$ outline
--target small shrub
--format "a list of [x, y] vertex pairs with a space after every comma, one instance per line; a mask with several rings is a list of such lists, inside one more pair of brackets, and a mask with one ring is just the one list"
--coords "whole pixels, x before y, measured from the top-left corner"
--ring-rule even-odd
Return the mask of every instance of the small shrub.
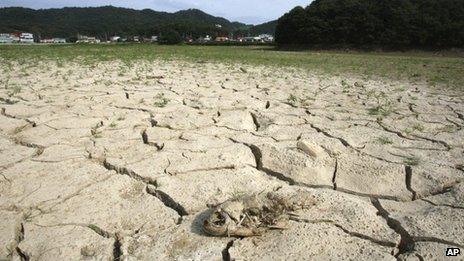
[[162, 92], [161, 94], [159, 94], [155, 97], [156, 99], [155, 103], [154, 101], [154, 106], [162, 108], [166, 106], [168, 104], [169, 100], [169, 99], [166, 98]]
[[379, 137], [375, 140], [379, 143], [385, 145], [389, 144], [393, 144], [393, 141], [387, 137], [381, 136], [383, 137]]
[[420, 159], [418, 157], [414, 156], [408, 156], [404, 158], [403, 163], [408, 166], [415, 166], [419, 165], [420, 161]]
[[297, 105], [298, 99], [295, 95], [292, 94], [291, 93], [287, 99], [287, 102], [292, 105], [295, 106]]
[[412, 130], [415, 131], [423, 132], [425, 128], [424, 126], [418, 123], [417, 123], [412, 126]]

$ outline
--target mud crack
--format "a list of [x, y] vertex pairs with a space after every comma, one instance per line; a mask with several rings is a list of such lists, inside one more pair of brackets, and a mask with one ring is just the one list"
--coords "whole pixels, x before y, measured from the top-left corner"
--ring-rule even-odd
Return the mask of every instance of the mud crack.
[[412, 173], [413, 175], [412, 167], [410, 166], [405, 166], [405, 182], [407, 190], [411, 192], [413, 201], [417, 199], [417, 195], [416, 191], [414, 191], [411, 184], [412, 180]]
[[345, 228], [341, 225], [332, 220], [320, 219], [314, 220], [310, 220], [302, 218], [292, 218], [290, 219], [297, 222], [301, 222], [313, 224], [324, 223], [333, 225], [344, 232], [350, 236], [369, 241], [378, 245], [388, 247], [396, 247], [396, 244], [393, 242], [385, 241], [374, 238], [357, 232], [351, 231]]
[[414, 250], [415, 243], [412, 237], [401, 224], [398, 220], [391, 218], [389, 213], [383, 208], [378, 199], [372, 198], [371, 197], [371, 201], [373, 205], [377, 210], [379, 215], [386, 220], [388, 226], [398, 234], [400, 235], [400, 243], [396, 246], [399, 252], [394, 256], [396, 257]]
[[170, 208], [177, 212], [180, 217], [186, 216], [189, 214], [188, 213], [182, 205], [176, 201], [166, 193], [160, 190], [156, 189], [156, 186], [147, 186], [146, 188], [146, 192], [151, 195], [154, 196], [160, 200], [165, 206]]
[[228, 242], [226, 246], [222, 251], [222, 257], [223, 261], [230, 261], [232, 260], [230, 255], [229, 250], [233, 245], [235, 240], [232, 240]]

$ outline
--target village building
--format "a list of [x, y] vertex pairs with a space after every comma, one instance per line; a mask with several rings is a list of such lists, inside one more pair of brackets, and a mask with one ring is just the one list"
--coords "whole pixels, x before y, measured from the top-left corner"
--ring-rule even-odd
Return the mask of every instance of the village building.
[[21, 33], [20, 36], [20, 42], [23, 43], [34, 43], [34, 35], [31, 33]]
[[41, 38], [40, 43], [55, 44], [62, 43], [66, 43], [66, 39], [64, 38], [44, 38], [46, 39], [42, 39]]
[[266, 34], [262, 34], [258, 36], [263, 42], [274, 42], [274, 37], [272, 35]]
[[53, 39], [51, 38], [47, 38], [43, 39], [40, 39], [40, 43], [47, 43], [48, 44], [53, 43]]
[[53, 38], [53, 43], [66, 43], [66, 39], [64, 38]]
[[11, 35], [9, 34], [3, 33], [1, 34], [0, 35], [0, 43], [13, 43], [13, 39]]
[[263, 40], [259, 37], [255, 36], [251, 37], [246, 37], [242, 38], [242, 42], [253, 43], [263, 42], [261, 41]]
[[111, 42], [116, 42], [121, 41], [121, 37], [119, 36], [114, 36], [110, 37], [110, 39]]
[[227, 37], [216, 37], [215, 41], [218, 42], [224, 42], [229, 41], [229, 38]]
[[100, 39], [98, 39], [95, 37], [91, 37], [83, 35], [78, 35], [78, 41], [75, 43], [100, 43]]

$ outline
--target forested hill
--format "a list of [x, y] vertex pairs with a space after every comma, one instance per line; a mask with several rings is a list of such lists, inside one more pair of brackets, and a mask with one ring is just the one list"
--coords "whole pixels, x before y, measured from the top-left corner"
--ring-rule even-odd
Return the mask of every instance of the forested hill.
[[276, 43], [283, 45], [313, 45], [327, 47], [369, 47], [367, 46], [394, 48], [435, 48], [464, 47], [464, 0], [315, 0], [307, 8], [297, 7], [279, 19], [276, 30]]
[[247, 32], [252, 26], [237, 22], [231, 22], [226, 19], [219, 17], [215, 17], [196, 9], [192, 9], [171, 13], [154, 11], [149, 9], [138, 10], [105, 6], [106, 7], [78, 8], [46, 9], [37, 10], [17, 7], [7, 8], [0, 8], [0, 32], [26, 31], [34, 33], [43, 37], [69, 37], [74, 36], [78, 33], [86, 35], [104, 37], [114, 35], [126, 36], [137, 35], [148, 36], [157, 34], [161, 31], [167, 29], [174, 29], [184, 35], [189, 35], [196, 37], [207, 34], [216, 35], [226, 35], [231, 32]]
[[249, 29], [250, 33], [254, 35], [265, 34], [270, 34], [274, 35], [277, 23], [277, 20], [274, 20], [269, 22], [254, 26]]

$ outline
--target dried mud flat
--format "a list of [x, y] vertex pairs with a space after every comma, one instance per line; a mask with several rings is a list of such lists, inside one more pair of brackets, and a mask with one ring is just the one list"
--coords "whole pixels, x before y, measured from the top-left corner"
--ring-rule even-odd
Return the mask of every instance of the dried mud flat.
[[[464, 163], [464, 97], [462, 92], [417, 84], [314, 74], [291, 68], [285, 69], [177, 61], [161, 62], [141, 62], [129, 67], [117, 62], [103, 62], [95, 66], [42, 62], [34, 66], [18, 65], [1, 77], [2, 84], [16, 87], [0, 90], [1, 105], [0, 130], [0, 259], [29, 260], [270, 260], [342, 260], [443, 260], [446, 247], [464, 247]], [[291, 221], [289, 230], [271, 231], [260, 237], [241, 238], [209, 237], [201, 230], [201, 222], [208, 214], [208, 204], [217, 204], [242, 194], [260, 193], [267, 191], [294, 193], [312, 197], [316, 205], [299, 212], [301, 222]]]

